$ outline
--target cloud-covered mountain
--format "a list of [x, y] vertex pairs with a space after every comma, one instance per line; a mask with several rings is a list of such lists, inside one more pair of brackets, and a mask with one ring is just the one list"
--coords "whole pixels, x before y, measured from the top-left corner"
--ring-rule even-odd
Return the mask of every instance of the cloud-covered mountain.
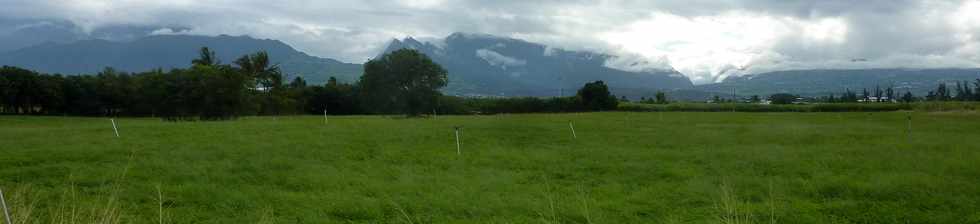
[[773, 72], [750, 75], [729, 77], [720, 83], [696, 86], [696, 89], [708, 92], [719, 93], [726, 97], [735, 88], [739, 95], [767, 95], [777, 93], [789, 93], [813, 96], [824, 96], [831, 93], [839, 94], [846, 89], [859, 93], [865, 88], [872, 89], [877, 86], [883, 88], [892, 87], [898, 92], [912, 91], [916, 95], [921, 96], [935, 89], [939, 83], [951, 83], [959, 81], [974, 81], [980, 77], [980, 69], [854, 69], [850, 70], [801, 70]]
[[17, 66], [48, 73], [75, 74], [94, 74], [107, 67], [112, 67], [122, 71], [139, 72], [160, 68], [167, 69], [189, 67], [191, 60], [197, 57], [200, 48], [205, 46], [214, 50], [222, 63], [230, 63], [240, 56], [264, 50], [268, 52], [273, 63], [279, 64], [285, 74], [291, 76], [301, 76], [311, 83], [323, 83], [331, 76], [335, 76], [342, 81], [350, 82], [355, 80], [361, 75], [362, 65], [346, 63], [331, 59], [311, 56], [296, 50], [290, 46], [277, 40], [257, 39], [245, 36], [227, 36], [153, 35], [126, 42], [119, 42], [97, 39], [63, 43], [49, 42], [0, 54], [0, 64]]
[[630, 68], [631, 64], [621, 65], [614, 56], [589, 52], [563, 50], [521, 40], [480, 34], [455, 33], [443, 39], [422, 42], [410, 37], [402, 40], [393, 40], [381, 54], [405, 48], [416, 49], [430, 57], [449, 71], [449, 85], [445, 90], [448, 94], [498, 96], [540, 96], [571, 95], [585, 83], [597, 80], [604, 80], [616, 95], [639, 96], [658, 89], [678, 89], [689, 88], [693, 86], [689, 79], [672, 69], [658, 70], [649, 69], [641, 70]]
[[62, 43], [76, 41], [83, 38], [83, 34], [73, 23], [60, 21], [50, 21], [32, 20], [28, 21], [22, 20], [18, 20], [0, 19], [0, 52], [5, 52], [39, 44], [46, 42], [57, 42]]

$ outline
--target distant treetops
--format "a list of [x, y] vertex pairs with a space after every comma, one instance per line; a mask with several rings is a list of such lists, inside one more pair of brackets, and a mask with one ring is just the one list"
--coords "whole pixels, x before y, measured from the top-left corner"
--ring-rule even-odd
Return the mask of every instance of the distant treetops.
[[614, 110], [619, 103], [602, 80], [588, 83], [573, 97], [554, 98], [547, 101], [536, 98], [491, 98], [487, 99], [444, 96], [439, 90], [448, 84], [448, 72], [425, 55], [410, 49], [397, 50], [365, 64], [363, 75], [358, 83], [350, 84], [339, 83], [332, 76], [326, 84], [310, 86], [299, 76], [287, 84], [278, 66], [270, 63], [267, 52], [258, 52], [240, 57], [232, 65], [222, 64], [209, 48], [203, 47], [199, 53], [199, 58], [192, 60], [190, 68], [165, 71], [161, 69], [140, 73], [127, 73], [108, 68], [95, 75], [68, 76], [44, 74], [9, 66], [0, 67], [0, 113], [13, 114], [46, 114], [96, 116], [147, 116], [160, 117], [166, 120], [225, 120], [247, 115], [274, 115], [303, 113], [320, 114], [404, 114], [416, 116], [433, 112], [466, 114], [479, 113], [556, 112]]

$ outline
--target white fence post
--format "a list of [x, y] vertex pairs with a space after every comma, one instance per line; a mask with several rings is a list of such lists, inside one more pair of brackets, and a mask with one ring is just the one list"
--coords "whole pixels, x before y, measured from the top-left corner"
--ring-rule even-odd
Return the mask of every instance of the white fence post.
[[457, 155], [461, 155], [460, 137], [459, 131], [460, 133], [460, 127], [456, 126], [458, 127], [455, 127], [456, 145], [457, 147]]
[[577, 137], [572, 121], [569, 121], [569, 126], [573, 136], [573, 138], [577, 138]]
[[911, 141], [912, 129], [912, 114], [913, 113], [909, 112], [907, 114], [907, 133], [909, 141]]
[[5, 202], [5, 199], [3, 195], [2, 189], [0, 189], [0, 204], [2, 204], [3, 208], [4, 216], [6, 220], [7, 224], [13, 224], [12, 220], [9, 213], [8, 208]]
[[114, 120], [115, 119], [110, 119], [110, 120], [112, 124], [112, 126], [114, 130], [115, 135], [117, 138], [120, 137], [116, 124]]

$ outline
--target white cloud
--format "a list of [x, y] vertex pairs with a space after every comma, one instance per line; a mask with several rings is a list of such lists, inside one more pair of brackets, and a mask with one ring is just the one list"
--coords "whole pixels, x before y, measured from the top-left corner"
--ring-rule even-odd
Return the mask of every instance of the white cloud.
[[[77, 24], [86, 33], [99, 27], [117, 25], [152, 25], [160, 27], [186, 27], [184, 33], [209, 35], [226, 34], [278, 39], [310, 54], [353, 62], [362, 62], [376, 55], [391, 39], [405, 37], [443, 37], [454, 32], [486, 33], [523, 39], [569, 50], [587, 50], [622, 56], [612, 66], [630, 65], [645, 61], [656, 67], [663, 60], [698, 83], [714, 82], [730, 75], [790, 69], [820, 68], [832, 66], [851, 67], [954, 66], [972, 67], [980, 64], [980, 0], [827, 0], [815, 1], [747, 0], [710, 1], [696, 0], [604, 0], [600, 1], [518, 0], [480, 1], [476, 0], [372, 0], [352, 1], [330, 0], [289, 0], [275, 1], [253, 0], [4, 0], [0, 18], [69, 20]], [[867, 59], [859, 64], [850, 59]], [[161, 29], [157, 34], [173, 32]], [[554, 53], [545, 49], [544, 55]]]
[[841, 18], [826, 18], [814, 21], [805, 20], [789, 17], [776, 17], [764, 14], [738, 11], [709, 16], [684, 17], [663, 12], [652, 13], [647, 19], [635, 22], [621, 29], [601, 34], [600, 38], [612, 45], [618, 45], [623, 49], [655, 59], [666, 57], [674, 68], [689, 76], [697, 83], [713, 82], [722, 80], [727, 72], [733, 69], [744, 70], [770, 55], [778, 54], [772, 50], [781, 41], [797, 37], [799, 44], [811, 45], [839, 44], [845, 40], [848, 28]]
[[543, 51], [543, 56], [553, 56], [555, 54], [556, 50], [557, 49], [551, 46], [546, 46]]
[[509, 67], [515, 67], [522, 66], [526, 65], [526, 60], [518, 59], [506, 56], [492, 50], [486, 49], [478, 49], [475, 53], [476, 56], [481, 58], [485, 60], [489, 64], [493, 66], [500, 66], [505, 70]]
[[635, 72], [673, 72], [674, 70], [670, 64], [668, 57], [662, 57], [657, 59], [653, 59], [637, 54], [626, 52], [622, 52], [614, 56], [610, 57], [604, 62], [604, 66], [610, 68], [626, 71]]
[[150, 31], [150, 35], [172, 35], [185, 34], [187, 33], [186, 30], [175, 30], [171, 28], [162, 28], [160, 29], [155, 30], [151, 32]]

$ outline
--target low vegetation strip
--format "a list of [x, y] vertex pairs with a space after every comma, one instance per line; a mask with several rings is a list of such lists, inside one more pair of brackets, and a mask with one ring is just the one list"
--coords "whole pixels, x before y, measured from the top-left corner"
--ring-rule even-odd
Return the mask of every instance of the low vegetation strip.
[[[426, 119], [409, 119], [378, 116], [335, 116], [326, 124], [321, 116], [246, 117], [226, 122], [165, 122], [151, 118], [116, 118], [120, 137], [116, 138], [108, 118], [0, 116], [0, 183], [16, 223], [761, 223], [980, 223], [980, 188], [974, 187], [980, 175], [979, 113], [914, 113], [911, 127], [904, 112], [860, 113], [704, 113], [682, 112], [651, 113], [605, 112], [601, 113], [495, 115], [491, 116], [442, 116]], [[458, 155], [455, 128], [460, 127]], [[574, 122], [574, 138], [569, 125]]]
[[717, 104], [707, 103], [681, 103], [659, 104], [631, 103], [621, 103], [617, 109], [623, 111], [646, 112], [666, 111], [677, 112], [797, 112], [877, 112], [900, 111], [927, 111], [931, 112], [940, 111], [974, 111], [980, 108], [980, 103], [972, 102], [919, 102], [915, 103], [827, 103], [805, 104], [787, 104], [783, 105], [777, 104], [721, 103]]

